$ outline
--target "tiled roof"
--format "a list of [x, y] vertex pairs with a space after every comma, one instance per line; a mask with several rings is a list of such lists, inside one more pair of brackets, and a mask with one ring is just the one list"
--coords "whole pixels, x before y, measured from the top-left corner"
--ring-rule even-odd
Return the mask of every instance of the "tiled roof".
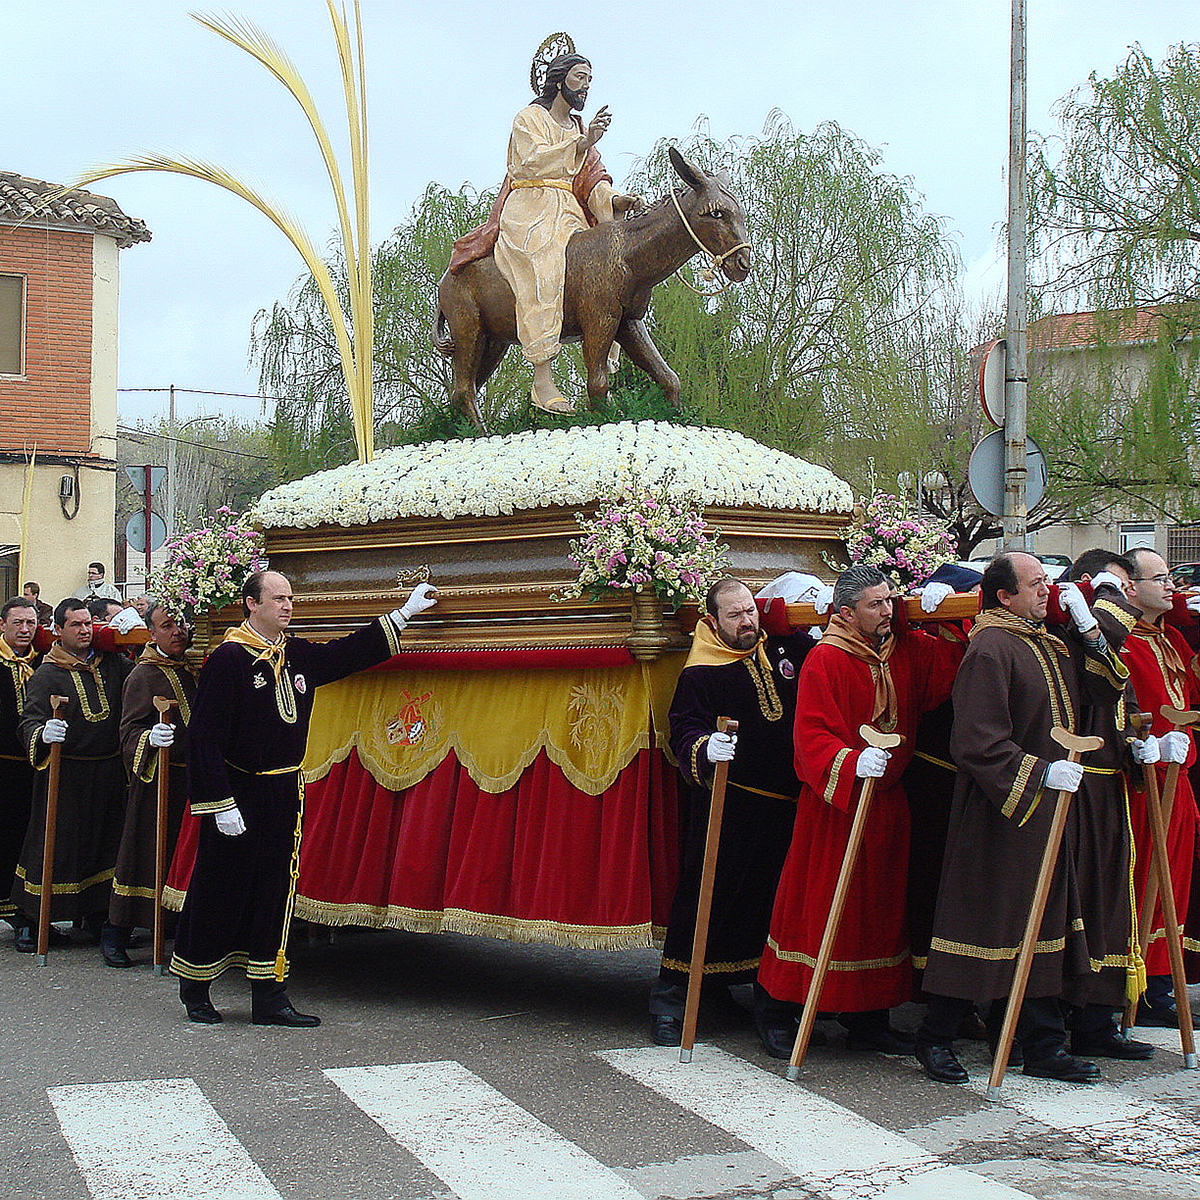
[[113, 236], [121, 248], [151, 240], [151, 234], [143, 221], [125, 214], [113, 199], [80, 189], [64, 189], [58, 185], [8, 172], [0, 172], [0, 223], [28, 222], [78, 226]]
[[1028, 346], [1030, 350], [1052, 350], [1095, 346], [1100, 340], [1110, 345], [1142, 343], [1156, 338], [1167, 310], [1162, 306], [1116, 312], [1081, 312], [1046, 315], [1031, 323], [1028, 332]]

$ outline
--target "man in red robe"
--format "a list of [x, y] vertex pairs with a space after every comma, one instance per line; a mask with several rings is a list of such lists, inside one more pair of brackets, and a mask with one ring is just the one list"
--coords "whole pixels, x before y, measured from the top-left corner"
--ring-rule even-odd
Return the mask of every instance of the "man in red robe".
[[[948, 699], [963, 651], [960, 645], [918, 632], [893, 633], [893, 602], [888, 580], [878, 568], [859, 564], [842, 573], [834, 587], [833, 615], [821, 641], [807, 657], [799, 675], [794, 740], [800, 791], [792, 840], [777, 892], [768, 941], [759, 971], [759, 985], [778, 1002], [805, 1003], [863, 779], [879, 780], [819, 1006], [837, 1013], [848, 1034], [848, 1048], [912, 1054], [913, 1040], [890, 1027], [889, 1008], [912, 998], [913, 984], [906, 915], [909, 831], [909, 810], [901, 778], [911, 759], [920, 716]], [[858, 730], [863, 723], [904, 736], [905, 742], [892, 753], [865, 746]], [[768, 1047], [777, 1057], [787, 1057], [791, 1046]]]
[[[1187, 769], [1196, 761], [1196, 748], [1190, 733], [1175, 731], [1159, 712], [1164, 705], [1183, 710], [1200, 708], [1200, 685], [1192, 668], [1194, 655], [1180, 630], [1164, 623], [1164, 617], [1173, 607], [1175, 588], [1165, 560], [1151, 549], [1138, 548], [1127, 554], [1135, 569], [1128, 590], [1130, 607], [1141, 614], [1122, 648], [1122, 657], [1128, 667], [1140, 710], [1153, 716], [1151, 753], [1158, 752], [1160, 791], [1169, 762], [1182, 763], [1167, 835], [1167, 851], [1178, 918], [1181, 927], [1186, 918], [1196, 850], [1198, 811]], [[1147, 970], [1147, 988], [1138, 1009], [1138, 1025], [1178, 1026], [1178, 1015], [1173, 997], [1161, 902], [1155, 908], [1148, 945], [1141, 948]], [[1151, 858], [1151, 844], [1144, 792], [1131, 794], [1131, 818], [1135, 848], [1135, 885], [1139, 911], [1145, 892]]]

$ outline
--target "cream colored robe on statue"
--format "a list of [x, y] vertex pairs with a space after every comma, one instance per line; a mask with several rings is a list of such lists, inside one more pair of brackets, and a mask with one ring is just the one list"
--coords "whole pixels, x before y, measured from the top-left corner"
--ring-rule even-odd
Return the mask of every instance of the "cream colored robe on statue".
[[[563, 128], [542, 105], [530, 104], [515, 115], [509, 144], [507, 168], [511, 181], [533, 180], [562, 182], [565, 186], [514, 187], [503, 206], [494, 253], [496, 265], [511, 286], [515, 297], [518, 336], [526, 359], [533, 364], [549, 361], [558, 353], [562, 322], [566, 243], [574, 232], [588, 228], [586, 217], [569, 185], [583, 164], [588, 147], [585, 132]], [[614, 188], [603, 180], [594, 186], [587, 204], [599, 221], [612, 221]]]

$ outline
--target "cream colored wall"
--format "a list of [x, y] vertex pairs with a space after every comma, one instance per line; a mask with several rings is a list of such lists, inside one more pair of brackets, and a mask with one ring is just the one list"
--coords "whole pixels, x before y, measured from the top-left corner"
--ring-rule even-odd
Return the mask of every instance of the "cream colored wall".
[[[82, 467], [79, 472], [79, 509], [73, 520], [67, 520], [58, 501], [60, 477], [73, 474], [72, 468], [57, 464], [37, 464], [34, 469], [28, 543], [21, 557], [20, 582], [32, 579], [40, 583], [42, 599], [52, 604], [81, 587], [86, 582], [88, 561], [104, 561], [108, 580], [113, 578], [113, 533], [115, 510], [115, 471]], [[20, 544], [22, 503], [26, 468], [21, 464], [0, 463], [0, 540], [7, 544]]]
[[91, 375], [91, 454], [110, 460], [116, 459], [118, 316], [119, 290], [119, 250], [113, 238], [98, 234], [93, 239], [92, 370]]

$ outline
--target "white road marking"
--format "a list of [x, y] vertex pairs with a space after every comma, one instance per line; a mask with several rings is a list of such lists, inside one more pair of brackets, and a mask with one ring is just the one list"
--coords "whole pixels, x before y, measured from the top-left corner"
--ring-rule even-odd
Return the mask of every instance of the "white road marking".
[[960, 1167], [947, 1165], [915, 1143], [785, 1079], [712, 1046], [697, 1046], [693, 1063], [679, 1064], [677, 1048], [659, 1047], [608, 1051], [598, 1056], [662, 1096], [732, 1134], [797, 1175], [806, 1188], [818, 1190], [835, 1200], [1028, 1200], [1029, 1195]]
[[463, 1200], [580, 1200], [645, 1200], [626, 1181], [455, 1061], [329, 1069], [323, 1073], [397, 1142], [416, 1157]]
[[94, 1200], [281, 1200], [280, 1194], [252, 1160], [193, 1081], [187, 1078], [62, 1086], [47, 1091], [69, 1146]]
[[[1024, 1076], [1019, 1069], [1006, 1073], [998, 1102], [1049, 1127], [1070, 1135], [1108, 1156], [1152, 1167], [1180, 1170], [1194, 1169], [1200, 1162], [1200, 1130], [1196, 1122], [1158, 1102], [1133, 1096], [1105, 1084], [1078, 1085]], [[990, 1063], [981, 1068], [966, 1062], [971, 1071], [970, 1089], [985, 1096]]]

